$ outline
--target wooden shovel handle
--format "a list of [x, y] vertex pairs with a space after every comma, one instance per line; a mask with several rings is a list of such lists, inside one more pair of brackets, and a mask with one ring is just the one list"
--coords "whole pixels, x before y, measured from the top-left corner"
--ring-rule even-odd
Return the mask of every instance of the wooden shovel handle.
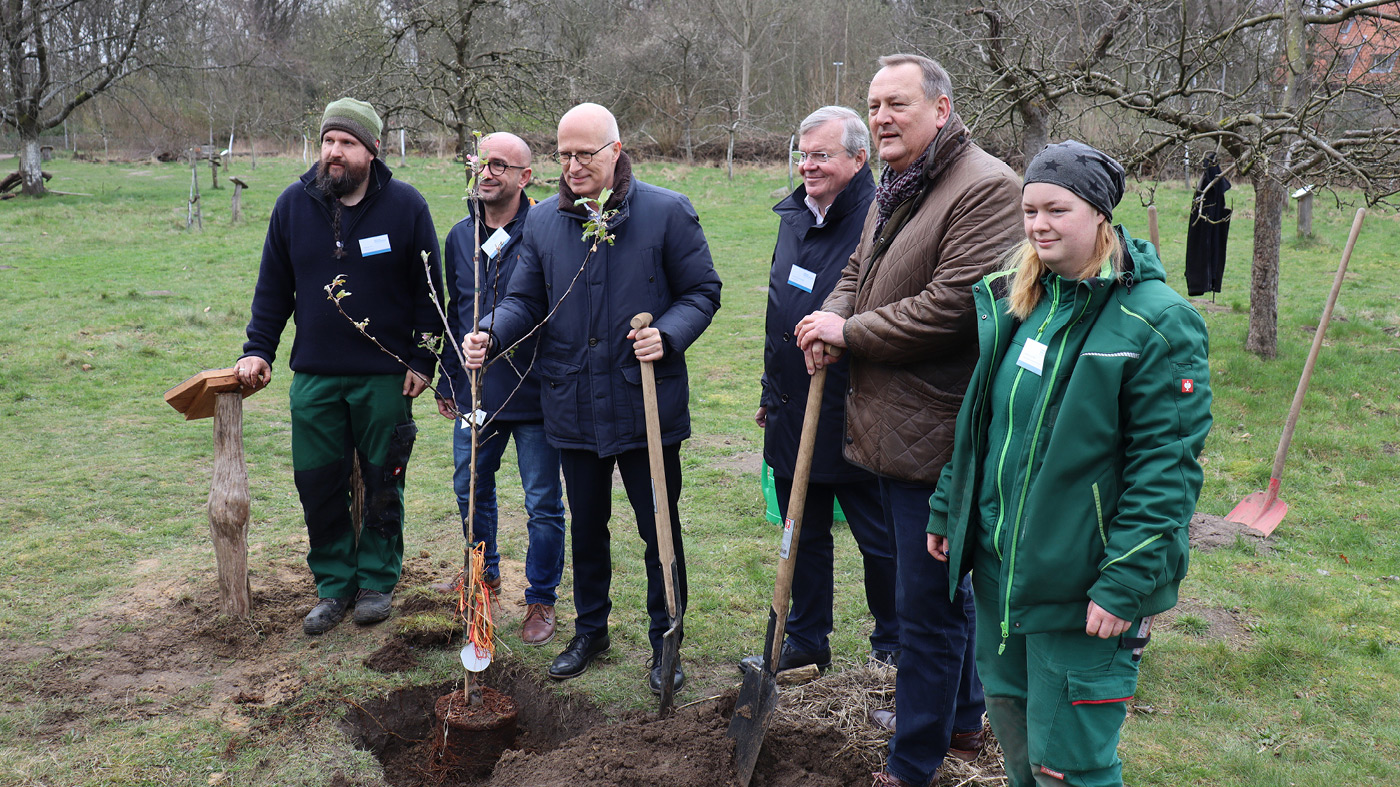
[[[775, 622], [773, 640], [768, 644], [770, 661], [775, 670], [780, 658], [793, 579], [813, 455], [827, 371], [827, 365], [815, 370], [811, 377], [793, 480], [784, 523], [784, 543], [788, 544], [787, 555], [780, 557], [772, 605], [772, 610]], [[828, 348], [828, 354], [836, 354], [840, 348]]]
[[[640, 361], [647, 439], [659, 557], [662, 566], [668, 613], [673, 621], [677, 616], [677, 602], [672, 572], [675, 556], [669, 507], [669, 496], [665, 473], [660, 430], [655, 378], [652, 361]], [[636, 332], [651, 325], [653, 319], [651, 314], [643, 312], [635, 316], [629, 324]]]
[[1275, 457], [1271, 473], [1271, 480], [1281, 479], [1286, 457], [1316, 361], [1319, 354], [1328, 325], [1343, 282], [1348, 264], [1364, 220], [1366, 209], [1362, 207], [1357, 210], [1337, 271], [1332, 288], [1316, 330], [1314, 337], [1286, 422]]

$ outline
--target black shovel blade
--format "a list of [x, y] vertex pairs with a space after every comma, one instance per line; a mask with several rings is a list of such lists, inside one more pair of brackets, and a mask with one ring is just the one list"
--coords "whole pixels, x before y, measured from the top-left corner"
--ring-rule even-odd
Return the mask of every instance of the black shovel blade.
[[678, 661], [679, 637], [679, 620], [673, 620], [671, 626], [663, 636], [663, 645], [660, 665], [661, 671], [661, 691], [658, 715], [663, 718], [670, 715], [673, 709], [674, 697], [674, 679], [675, 669]]
[[775, 674], [765, 669], [749, 669], [745, 675], [726, 736], [736, 740], [735, 763], [739, 787], [747, 787], [750, 782], [769, 723], [778, 703], [778, 692]]

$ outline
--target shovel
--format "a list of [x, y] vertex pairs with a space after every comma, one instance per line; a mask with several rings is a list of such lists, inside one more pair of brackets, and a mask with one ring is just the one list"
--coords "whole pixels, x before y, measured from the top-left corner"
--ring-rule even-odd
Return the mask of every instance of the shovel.
[[727, 735], [736, 740], [735, 759], [739, 787], [748, 787], [769, 722], [777, 704], [777, 672], [788, 612], [812, 459], [827, 370], [824, 366], [815, 371], [811, 377], [791, 492], [789, 498], [779, 554], [780, 559], [765, 639], [762, 668], [746, 670]]
[[1357, 211], [1332, 287], [1313, 340], [1276, 453], [1267, 490], [1255, 492], [1245, 497], [1226, 517], [1228, 521], [1245, 525], [1267, 536], [1280, 524], [1288, 509], [1287, 503], [1279, 498], [1280, 481], [1289, 447], [1319, 351], [1344, 279], [1346, 269], [1366, 213], [1365, 207]]
[[[663, 718], [671, 714], [674, 698], [673, 678], [678, 658], [679, 639], [682, 628], [683, 609], [679, 607], [678, 570], [672, 538], [669, 504], [660, 499], [667, 491], [661, 440], [655, 378], [652, 362], [640, 362], [644, 403], [647, 440], [659, 558], [662, 568], [669, 623], [669, 627], [663, 636], [663, 647], [660, 665], [662, 678], [659, 714]], [[634, 317], [629, 325], [638, 331], [651, 325], [652, 315], [644, 312]]]

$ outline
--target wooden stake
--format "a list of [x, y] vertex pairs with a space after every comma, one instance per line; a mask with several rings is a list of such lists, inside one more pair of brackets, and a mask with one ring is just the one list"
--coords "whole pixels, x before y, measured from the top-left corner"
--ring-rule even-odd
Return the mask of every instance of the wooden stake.
[[250, 519], [250, 497], [242, 437], [242, 393], [236, 391], [217, 393], [214, 426], [215, 451], [212, 482], [208, 503], [208, 512], [217, 565], [221, 613], [247, 619], [252, 604], [247, 571], [247, 535]]

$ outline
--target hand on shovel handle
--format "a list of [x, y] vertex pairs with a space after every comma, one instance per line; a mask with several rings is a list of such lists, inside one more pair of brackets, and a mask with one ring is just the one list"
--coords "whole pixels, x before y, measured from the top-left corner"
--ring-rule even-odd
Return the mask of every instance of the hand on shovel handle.
[[665, 636], [662, 659], [662, 690], [659, 713], [664, 717], [671, 711], [674, 690], [671, 677], [675, 669], [683, 613], [678, 604], [677, 568], [672, 534], [669, 501], [661, 498], [668, 496], [662, 448], [653, 361], [662, 358], [663, 348], [659, 332], [650, 327], [652, 315], [642, 312], [632, 319], [629, 337], [637, 342], [636, 354], [640, 361], [648, 451], [652, 483], [653, 501], [659, 557], [662, 569], [670, 627]]

